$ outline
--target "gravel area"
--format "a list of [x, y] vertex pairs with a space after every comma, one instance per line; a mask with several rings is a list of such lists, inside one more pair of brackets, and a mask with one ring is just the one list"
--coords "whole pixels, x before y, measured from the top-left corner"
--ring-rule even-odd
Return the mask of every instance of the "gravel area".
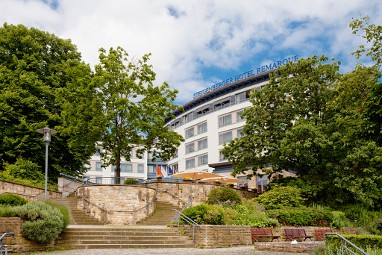
[[66, 250], [47, 252], [41, 252], [27, 253], [25, 254], [42, 255], [106, 255], [165, 255], [169, 254], [176, 255], [178, 254], [183, 255], [229, 255], [233, 254], [238, 255], [309, 255], [306, 253], [277, 252], [255, 251], [253, 246], [239, 246], [241, 247], [218, 248], [212, 249], [190, 248], [180, 248], [158, 249], [101, 249]]

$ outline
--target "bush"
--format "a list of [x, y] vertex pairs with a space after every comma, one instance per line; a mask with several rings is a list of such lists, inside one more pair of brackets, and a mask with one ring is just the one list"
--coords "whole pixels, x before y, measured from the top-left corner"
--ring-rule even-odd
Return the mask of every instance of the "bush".
[[25, 160], [21, 158], [18, 158], [14, 164], [7, 164], [5, 167], [4, 175], [9, 175], [17, 179], [24, 179], [38, 181], [44, 181], [44, 176], [41, 172], [39, 165], [28, 160]]
[[265, 207], [267, 209], [276, 209], [284, 207], [297, 207], [302, 205], [304, 201], [304, 199], [302, 198], [300, 189], [295, 187], [277, 187], [262, 194], [255, 198], [255, 201], [259, 203]]
[[271, 210], [267, 211], [267, 215], [272, 218], [277, 218], [280, 223], [284, 225], [293, 226], [329, 226], [333, 219], [333, 216], [330, 210], [326, 209], [320, 209], [308, 207], [287, 207], [279, 209]]
[[224, 208], [225, 224], [230, 225], [239, 225], [257, 227], [276, 227], [281, 225], [277, 219], [272, 218], [268, 217], [266, 213], [258, 210], [252, 210], [248, 207], [243, 205], [238, 205], [231, 208]]
[[23, 233], [27, 239], [35, 241], [41, 243], [46, 243], [50, 241], [56, 240], [64, 228], [64, 221], [63, 216], [58, 209], [54, 208], [46, 203], [40, 201], [38, 202], [31, 202], [25, 205], [21, 206], [15, 208], [16, 215], [20, 217], [24, 221], [22, 227]]
[[210, 193], [207, 200], [207, 203], [212, 205], [216, 205], [231, 206], [237, 204], [241, 204], [241, 198], [239, 194], [236, 191], [226, 187], [222, 187], [214, 189], [210, 192]]
[[[354, 244], [364, 250], [371, 249], [375, 250], [379, 250], [382, 249], [382, 236], [372, 235], [343, 235], [343, 237], [347, 239]], [[326, 237], [326, 242], [327, 242], [329, 246], [339, 248], [340, 244], [340, 240], [337, 236], [333, 235], [330, 235]], [[376, 253], [379, 254], [381, 253]]]
[[[202, 204], [200, 205], [191, 207], [184, 210], [183, 213], [185, 215], [194, 221], [199, 224], [223, 225], [224, 225], [224, 212], [222, 207], [217, 205], [214, 205]], [[184, 224], [188, 224], [186, 221], [182, 220], [180, 221]]]
[[133, 178], [129, 178], [123, 181], [125, 182], [122, 184], [129, 185], [134, 185], [139, 184], [138, 180], [137, 180]]
[[62, 215], [63, 215], [64, 227], [65, 228], [69, 225], [70, 219], [70, 214], [69, 209], [66, 205], [57, 203], [52, 201], [47, 200], [45, 203], [59, 210]]
[[23, 205], [27, 203], [28, 201], [20, 196], [15, 194], [1, 194], [0, 197], [0, 205], [4, 205], [17, 206]]

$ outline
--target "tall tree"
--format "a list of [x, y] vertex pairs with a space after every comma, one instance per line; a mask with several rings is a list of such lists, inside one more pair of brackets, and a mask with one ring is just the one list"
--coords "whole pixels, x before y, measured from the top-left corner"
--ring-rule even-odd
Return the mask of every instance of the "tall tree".
[[78, 175], [86, 171], [85, 165], [95, 148], [85, 151], [79, 146], [71, 146], [70, 141], [76, 137], [87, 137], [86, 131], [81, 133], [63, 125], [62, 114], [63, 101], [58, 99], [57, 93], [69, 84], [73, 86], [82, 82], [90, 82], [91, 72], [90, 68], [81, 61], [81, 56], [74, 45], [68, 40], [61, 39], [52, 34], [47, 33], [34, 28], [27, 28], [21, 25], [16, 26], [5, 24], [0, 30], [0, 170], [7, 163], [12, 164], [16, 162], [17, 158], [22, 158], [37, 163], [43, 171], [45, 158], [45, 146], [41, 135], [35, 131], [39, 128], [49, 127], [56, 129], [59, 133], [51, 139], [49, 157], [49, 177], [56, 177], [61, 172], [74, 175]]
[[170, 89], [168, 84], [164, 83], [160, 86], [154, 86], [155, 74], [148, 63], [150, 55], [145, 55], [139, 60], [134, 61], [128, 59], [128, 55], [126, 51], [120, 47], [115, 49], [111, 48], [107, 54], [106, 49], [100, 49], [100, 63], [96, 66], [95, 71], [94, 84], [101, 107], [102, 116], [101, 127], [103, 133], [101, 139], [103, 151], [100, 152], [105, 165], [111, 165], [115, 166], [115, 176], [119, 179], [121, 170], [120, 166], [122, 156], [129, 162], [131, 154], [132, 148], [138, 148], [137, 153], [141, 157], [144, 151], [151, 152], [155, 157], [159, 157], [165, 160], [171, 157], [183, 139], [180, 135], [164, 126], [166, 119], [173, 117], [172, 112], [179, 107], [173, 104], [178, 91]]

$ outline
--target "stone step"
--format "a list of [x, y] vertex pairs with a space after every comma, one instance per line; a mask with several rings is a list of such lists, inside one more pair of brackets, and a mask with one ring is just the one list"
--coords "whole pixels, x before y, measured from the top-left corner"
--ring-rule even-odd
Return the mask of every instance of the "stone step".
[[186, 244], [142, 244], [136, 243], [134, 244], [85, 244], [69, 245], [65, 245], [61, 246], [61, 248], [66, 249], [133, 249], [140, 248], [142, 249], [147, 248], [145, 249], [154, 248], [162, 248], [160, 249], [167, 248], [192, 248], [193, 246], [194, 245]]
[[124, 245], [140, 243], [138, 244], [184, 244], [187, 240], [177, 239], [179, 240], [173, 240], [167, 239], [159, 240], [141, 239], [129, 240], [125, 239], [113, 240], [108, 240], [104, 239], [100, 240], [86, 239], [83, 239], [79, 240], [72, 240], [58, 241], [57, 244], [61, 245], [68, 244], [72, 245], [73, 244], [124, 244]]

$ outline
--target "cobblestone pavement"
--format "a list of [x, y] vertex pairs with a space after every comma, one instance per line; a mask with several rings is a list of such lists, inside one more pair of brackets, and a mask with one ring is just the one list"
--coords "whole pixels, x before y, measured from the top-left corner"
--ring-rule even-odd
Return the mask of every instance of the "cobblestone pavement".
[[165, 255], [169, 254], [176, 255], [217, 255], [261, 255], [309, 255], [306, 253], [277, 252], [255, 251], [253, 246], [242, 246], [240, 247], [220, 248], [212, 249], [190, 248], [180, 248], [158, 249], [102, 249], [65, 250], [48, 252], [32, 253], [30, 254], [37, 255]]

